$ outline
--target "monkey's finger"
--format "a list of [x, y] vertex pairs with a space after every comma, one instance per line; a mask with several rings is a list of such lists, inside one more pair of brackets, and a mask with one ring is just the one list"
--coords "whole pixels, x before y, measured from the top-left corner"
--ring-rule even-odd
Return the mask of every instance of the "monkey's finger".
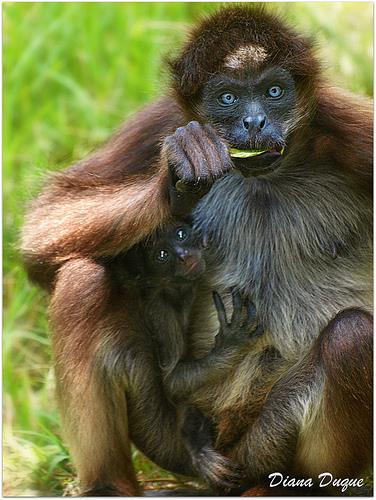
[[233, 168], [233, 164], [230, 156], [228, 151], [228, 147], [223, 140], [221, 140], [217, 133], [211, 125], [205, 125], [204, 128], [206, 133], [208, 137], [208, 141], [214, 146], [213, 151], [216, 155], [217, 159], [214, 163], [217, 168], [213, 173], [218, 176], [222, 175]]
[[256, 315], [256, 308], [253, 302], [250, 301], [247, 306], [247, 319], [249, 323], [252, 322], [254, 322]]
[[189, 144], [189, 151], [187, 155], [194, 171], [195, 178], [200, 185], [204, 182], [211, 184], [216, 175], [214, 171], [218, 162], [217, 158], [212, 155], [212, 148], [205, 135], [203, 127], [198, 122], [192, 121], [185, 127], [186, 141], [188, 140]]
[[250, 330], [256, 327], [257, 323], [256, 314], [256, 308], [253, 302], [251, 301], [245, 300], [247, 301], [243, 301], [243, 305], [240, 324], [240, 327], [244, 329]]
[[224, 145], [212, 128], [208, 128], [205, 124], [204, 126], [196, 127], [192, 127], [192, 131], [193, 133], [199, 148], [202, 153], [204, 161], [204, 168], [209, 171], [207, 173], [213, 180], [219, 177], [229, 170], [231, 166], [227, 146]]
[[218, 134], [218, 133], [212, 125], [207, 124], [205, 125], [204, 126], [205, 132], [207, 133], [208, 137], [213, 144], [217, 147], [217, 151], [222, 156], [220, 157], [225, 159], [229, 166], [232, 165], [230, 154], [228, 150], [229, 146], [228, 145]]
[[198, 182], [210, 180], [212, 176], [205, 154], [205, 146], [207, 149], [207, 144], [202, 146], [196, 139], [200, 136], [201, 126], [196, 122], [191, 122], [185, 127], [181, 127], [176, 130], [175, 135], [190, 165], [192, 171], [193, 179]]
[[182, 128], [177, 129], [174, 135], [167, 137], [164, 141], [163, 150], [168, 162], [172, 167], [178, 178], [190, 182], [195, 182], [195, 177], [194, 168], [189, 160], [186, 147], [184, 133], [184, 129]]
[[251, 335], [250, 335], [252, 339], [256, 339], [260, 337], [264, 334], [264, 326], [261, 324], [259, 324], [251, 333]]
[[212, 296], [213, 296], [213, 300], [217, 311], [219, 321], [221, 325], [227, 325], [227, 320], [225, 308], [222, 300], [219, 294], [215, 291], [213, 291]]
[[207, 232], [205, 232], [202, 237], [202, 244], [203, 248], [207, 248], [209, 244], [209, 236]]
[[240, 292], [236, 290], [232, 289], [231, 292], [232, 297], [233, 309], [231, 320], [231, 323], [234, 327], [241, 323], [242, 317], [243, 301]]

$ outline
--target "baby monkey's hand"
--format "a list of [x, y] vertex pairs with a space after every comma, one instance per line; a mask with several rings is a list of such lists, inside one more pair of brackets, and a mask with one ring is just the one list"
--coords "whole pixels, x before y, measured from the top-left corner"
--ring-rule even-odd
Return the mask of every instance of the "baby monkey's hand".
[[231, 290], [233, 307], [233, 311], [230, 322], [228, 322], [224, 305], [220, 296], [217, 292], [213, 292], [213, 298], [217, 311], [220, 326], [219, 331], [215, 338], [214, 350], [217, 351], [222, 349], [248, 346], [256, 341], [264, 332], [263, 326], [257, 323], [256, 311], [254, 304], [248, 299], [242, 298], [241, 294], [237, 291]]

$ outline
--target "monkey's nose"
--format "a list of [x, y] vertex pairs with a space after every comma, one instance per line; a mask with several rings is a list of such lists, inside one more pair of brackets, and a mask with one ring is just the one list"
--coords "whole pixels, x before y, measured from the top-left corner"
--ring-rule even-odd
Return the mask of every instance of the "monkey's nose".
[[193, 259], [194, 260], [199, 260], [201, 257], [201, 250], [191, 248], [193, 249], [182, 249], [179, 251], [177, 251], [178, 256], [181, 261], [185, 263], [189, 262]]
[[186, 249], [177, 249], [176, 252], [179, 259], [184, 262], [190, 254], [190, 252]]
[[260, 114], [252, 115], [248, 116], [243, 119], [243, 124], [245, 129], [249, 130], [251, 128], [257, 128], [261, 130], [265, 126], [266, 122], [266, 117], [264, 114], [258, 113]]

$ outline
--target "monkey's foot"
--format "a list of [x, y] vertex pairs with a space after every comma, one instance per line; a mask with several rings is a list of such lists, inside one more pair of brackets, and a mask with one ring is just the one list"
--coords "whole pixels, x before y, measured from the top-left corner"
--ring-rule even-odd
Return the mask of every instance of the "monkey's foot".
[[211, 488], [218, 492], [223, 492], [238, 488], [243, 481], [243, 476], [241, 467], [219, 453], [210, 446], [206, 446], [200, 450], [197, 457], [194, 461], [194, 465], [199, 474], [200, 478], [206, 481]]

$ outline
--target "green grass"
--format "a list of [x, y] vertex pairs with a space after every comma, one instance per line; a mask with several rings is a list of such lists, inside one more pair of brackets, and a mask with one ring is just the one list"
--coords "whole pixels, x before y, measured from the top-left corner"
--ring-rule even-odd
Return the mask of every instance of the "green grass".
[[[39, 191], [45, 171], [61, 169], [81, 158], [108, 137], [121, 121], [145, 103], [159, 96], [166, 88], [167, 76], [163, 68], [162, 57], [177, 47], [183, 39], [186, 28], [201, 14], [215, 9], [218, 4], [198, 3], [138, 3], [3, 3], [3, 173], [4, 311], [3, 362], [4, 419], [4, 493], [10, 495], [59, 495], [74, 480], [67, 450], [59, 437], [59, 419], [54, 401], [50, 346], [45, 312], [47, 301], [42, 293], [27, 282], [17, 249], [26, 204]], [[328, 68], [327, 72], [338, 84], [369, 96], [372, 91], [372, 4], [338, 3], [305, 3], [269, 4], [269, 8], [279, 10], [302, 30], [315, 35], [321, 43], [321, 54]], [[141, 477], [148, 480], [166, 476], [135, 451], [136, 468]]]

